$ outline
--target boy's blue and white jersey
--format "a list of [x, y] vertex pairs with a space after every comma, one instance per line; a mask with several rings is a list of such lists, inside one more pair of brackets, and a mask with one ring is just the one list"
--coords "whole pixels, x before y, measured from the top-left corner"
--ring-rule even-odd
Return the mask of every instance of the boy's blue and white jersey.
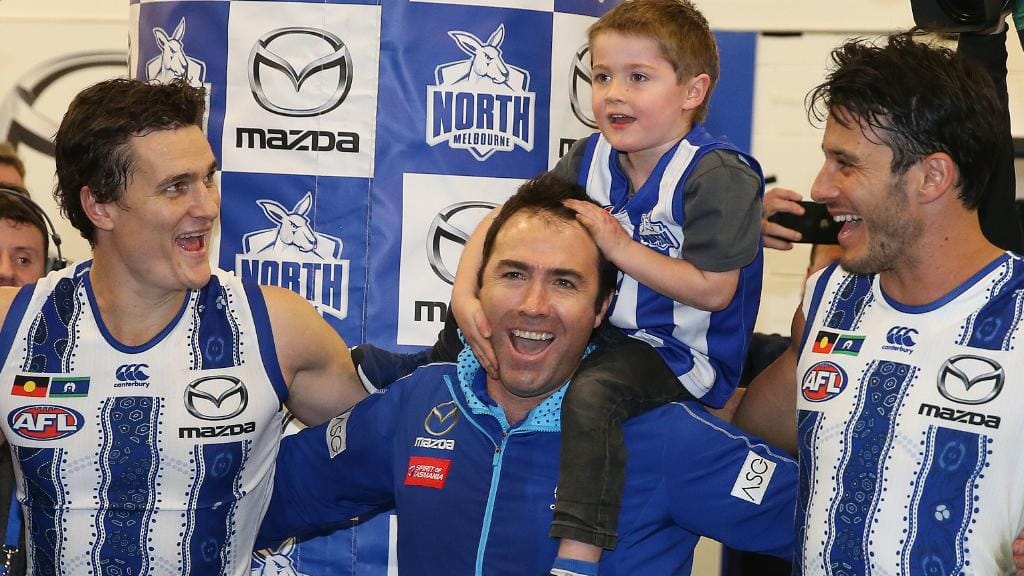
[[274, 463], [282, 427], [280, 405], [287, 392], [279, 368], [261, 289], [218, 270], [204, 288], [188, 292], [178, 316], [149, 343], [129, 347], [114, 340], [100, 319], [89, 279], [89, 262], [24, 286], [13, 302], [0, 335], [0, 422], [18, 468], [18, 496], [25, 512], [31, 574], [248, 575], [255, 530], [270, 498]]
[[[533, 409], [522, 423], [509, 427], [501, 410], [486, 394], [484, 375], [467, 347], [457, 364], [430, 364], [358, 404], [354, 409], [329, 422], [283, 439], [273, 497], [261, 530], [260, 545], [349, 525], [351, 518], [394, 508], [398, 515], [398, 564], [401, 575], [504, 576], [547, 573], [557, 553], [557, 541], [548, 536], [558, 481], [562, 388]], [[797, 467], [794, 461], [706, 413], [697, 402], [664, 405], [628, 421], [623, 429], [630, 454], [616, 550], [602, 555], [601, 574], [690, 575], [694, 547], [701, 533], [736, 547], [790, 557]]]
[[882, 290], [877, 276], [853, 275], [833, 266], [810, 279], [803, 309], [808, 319], [797, 372], [801, 499], [798, 511], [797, 567], [805, 574], [909, 575], [914, 574], [1013, 574], [1010, 543], [1024, 526], [1024, 460], [1020, 456], [1024, 433], [1024, 354], [1020, 349], [1024, 335], [1024, 260], [1006, 253], [946, 296], [926, 306], [906, 306], [892, 300]]
[[[625, 274], [620, 274], [617, 290], [608, 314], [612, 324], [655, 347], [688, 391], [707, 405], [722, 406], [737, 386], [760, 302], [763, 261], [759, 233], [751, 245], [757, 251], [741, 249], [739, 238], [716, 238], [715, 245], [740, 252], [727, 254], [720, 248], [714, 263], [723, 268], [708, 268], [704, 262], [694, 264], [705, 271], [740, 270], [735, 296], [725, 309], [717, 312], [707, 312], [673, 300], [660, 294]], [[760, 167], [753, 158], [739, 151], [726, 140], [713, 138], [698, 123], [678, 144], [664, 154], [646, 182], [632, 194], [629, 179], [620, 164], [620, 155], [600, 133], [590, 136], [579, 171], [578, 182], [589, 195], [613, 215], [634, 240], [671, 258], [686, 259], [684, 246], [689, 225], [684, 190], [693, 185], [691, 177], [703, 158], [716, 151], [734, 154], [757, 178], [757, 197], [764, 193]], [[701, 192], [717, 200], [717, 210], [699, 216], [724, 222], [748, 217], [751, 212], [746, 205], [737, 213], [726, 213], [733, 205], [729, 195], [740, 191], [721, 189]], [[760, 210], [755, 220], [745, 224], [760, 230]]]

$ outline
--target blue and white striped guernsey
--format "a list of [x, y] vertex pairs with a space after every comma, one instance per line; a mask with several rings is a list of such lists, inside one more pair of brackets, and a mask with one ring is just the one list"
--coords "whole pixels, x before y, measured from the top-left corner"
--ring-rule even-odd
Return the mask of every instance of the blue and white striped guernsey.
[[[759, 246], [755, 260], [741, 268], [735, 296], [723, 311], [706, 312], [675, 301], [623, 274], [619, 276], [617, 291], [608, 314], [611, 323], [635, 338], [646, 341], [657, 350], [688, 391], [707, 405], [722, 406], [738, 384], [760, 300], [763, 257]], [[629, 179], [619, 165], [619, 154], [600, 133], [589, 137], [577, 182], [586, 189], [589, 196], [606, 208], [635, 240], [654, 250], [673, 258], [681, 258], [686, 226], [683, 192], [686, 182], [702, 157], [716, 150], [732, 151], [761, 178], [760, 167], [753, 158], [740, 152], [726, 140], [712, 138], [698, 123], [677, 145], [663, 155], [645, 184], [631, 196]]]
[[984, 268], [954, 291], [930, 305], [910, 307], [891, 300], [881, 289], [877, 276], [852, 275], [834, 266], [809, 280], [805, 308], [808, 320], [797, 372], [800, 464], [800, 501], [797, 508], [797, 573], [812, 575], [1013, 574], [1010, 542], [1024, 526], [1024, 467], [1020, 456], [1024, 433], [1024, 381], [1024, 354], [1020, 349], [1024, 332], [1024, 261], [1009, 252]]
[[218, 270], [204, 289], [190, 291], [177, 318], [148, 344], [132, 347], [115, 342], [99, 318], [89, 282], [87, 262], [23, 288], [11, 306], [0, 340], [0, 420], [18, 466], [18, 495], [25, 510], [31, 574], [248, 575], [255, 532], [268, 502], [281, 429], [281, 403], [286, 394], [260, 289]]

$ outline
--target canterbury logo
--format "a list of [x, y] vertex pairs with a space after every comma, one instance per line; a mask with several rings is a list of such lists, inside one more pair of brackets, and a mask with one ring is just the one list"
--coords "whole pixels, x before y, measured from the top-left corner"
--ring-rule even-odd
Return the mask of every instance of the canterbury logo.
[[115, 378], [121, 382], [139, 382], [149, 380], [149, 375], [144, 371], [149, 369], [148, 364], [126, 364], [118, 367], [115, 372]]
[[893, 345], [906, 347], [908, 348], [913, 347], [916, 343], [913, 338], [918, 334], [918, 330], [907, 327], [901, 327], [897, 326], [890, 329], [887, 334], [886, 338], [887, 342]]

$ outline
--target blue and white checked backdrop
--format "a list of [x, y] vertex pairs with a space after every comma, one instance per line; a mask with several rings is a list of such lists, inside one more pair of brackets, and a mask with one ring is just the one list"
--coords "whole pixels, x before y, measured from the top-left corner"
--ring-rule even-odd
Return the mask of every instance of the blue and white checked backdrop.
[[[287, 287], [306, 297], [350, 344], [367, 341], [395, 350], [431, 344], [444, 319], [453, 275], [464, 240], [487, 210], [511, 194], [520, 183], [553, 165], [572, 141], [593, 131], [586, 28], [617, 0], [481, 0], [157, 1], [130, 1], [130, 73], [145, 80], [181, 77], [209, 89], [207, 132], [222, 169], [222, 213], [219, 266], [263, 283]], [[301, 574], [394, 574], [391, 519], [383, 516], [357, 528], [277, 550]], [[708, 123], [712, 132], [726, 134], [744, 150], [750, 147], [756, 33], [718, 32], [723, 76], [714, 94]], [[254, 573], [270, 573], [274, 562], [265, 554], [254, 559]]]

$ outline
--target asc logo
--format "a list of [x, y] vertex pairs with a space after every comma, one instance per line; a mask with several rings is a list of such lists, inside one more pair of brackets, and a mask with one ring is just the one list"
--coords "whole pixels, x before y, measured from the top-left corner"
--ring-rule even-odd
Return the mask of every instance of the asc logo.
[[8, 417], [8, 424], [15, 433], [26, 439], [44, 441], [55, 440], [67, 437], [79, 431], [84, 425], [84, 420], [81, 414], [74, 410], [64, 407], [49, 405], [27, 406], [11, 412]]
[[485, 42], [466, 31], [449, 31], [448, 35], [454, 40], [459, 49], [468, 55], [468, 59], [442, 64], [435, 68], [435, 85], [427, 86], [426, 143], [432, 147], [445, 141], [452, 148], [467, 150], [478, 161], [484, 161], [497, 151], [511, 151], [518, 147], [530, 152], [533, 148], [535, 94], [529, 91], [530, 74], [525, 70], [505, 63], [501, 49], [506, 33], [502, 23]]
[[810, 367], [803, 377], [801, 387], [803, 397], [810, 402], [821, 402], [826, 401], [836, 396], [844, 390], [848, 381], [845, 371], [839, 366], [832, 362], [825, 361], [817, 363]]
[[343, 242], [340, 238], [314, 231], [309, 215], [314, 201], [309, 192], [290, 209], [276, 201], [267, 199], [256, 201], [274, 227], [247, 233], [242, 240], [242, 253], [236, 256], [235, 267], [243, 279], [251, 279], [262, 285], [272, 285], [288, 289], [304, 297], [322, 313], [340, 319], [346, 318], [348, 305], [349, 261], [341, 259]]

